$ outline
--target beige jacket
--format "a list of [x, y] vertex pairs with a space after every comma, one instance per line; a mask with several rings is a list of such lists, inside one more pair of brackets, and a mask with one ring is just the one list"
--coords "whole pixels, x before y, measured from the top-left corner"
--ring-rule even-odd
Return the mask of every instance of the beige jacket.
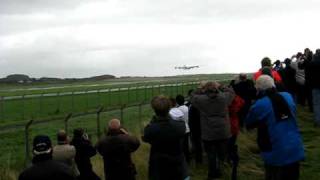
[[63, 145], [58, 145], [54, 146], [53, 151], [53, 160], [55, 160], [63, 163], [72, 168], [75, 175], [77, 176], [81, 175], [80, 174], [76, 166], [74, 159], [76, 154], [76, 150], [74, 146], [67, 144], [61, 144]]

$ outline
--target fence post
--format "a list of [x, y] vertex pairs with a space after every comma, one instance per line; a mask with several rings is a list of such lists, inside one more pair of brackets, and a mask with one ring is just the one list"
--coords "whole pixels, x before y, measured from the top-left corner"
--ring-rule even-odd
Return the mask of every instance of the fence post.
[[26, 167], [30, 158], [30, 149], [29, 144], [30, 146], [29, 139], [29, 128], [33, 122], [33, 119], [30, 120], [30, 122], [29, 120], [25, 126], [25, 165]]
[[64, 122], [65, 127], [65, 131], [68, 135], [68, 122], [71, 117], [72, 117], [72, 113], [70, 113], [65, 117]]
[[2, 95], [0, 98], [0, 119], [3, 120], [4, 118], [4, 98]]
[[161, 92], [161, 84], [159, 84], [158, 87], [158, 94], [157, 95], [163, 94]]
[[148, 101], [147, 100], [147, 88], [145, 83], [144, 85], [144, 102]]
[[176, 84], [176, 93], [174, 97], [177, 95], [178, 95], [179, 91], [179, 87], [177, 82]]
[[120, 109], [120, 117], [121, 121], [120, 119], [122, 125], [124, 125], [124, 109], [126, 108], [126, 104], [123, 104]]
[[72, 111], [73, 113], [75, 109], [74, 106], [74, 92], [73, 90], [71, 95], [72, 101], [71, 99], [72, 107]]
[[152, 87], [151, 91], [152, 93], [151, 94], [151, 98], [155, 97], [154, 96], [154, 85], [152, 85], [151, 89]]
[[181, 95], [185, 96], [184, 93], [184, 87], [185, 83], [183, 81], [182, 83], [182, 90]]
[[143, 103], [142, 101], [139, 105], [138, 115], [139, 117], [138, 116], [139, 123], [140, 131], [141, 133], [143, 129], [142, 124], [142, 107]]
[[122, 99], [121, 100], [121, 96], [120, 92], [121, 94], [120, 90], [122, 89], [118, 88], [118, 103], [116, 104], [121, 105]]
[[138, 98], [139, 95], [140, 89], [137, 84], [136, 88], [135, 101], [136, 102], [140, 101], [139, 100], [139, 96]]
[[100, 89], [97, 90], [98, 100], [98, 107], [101, 106], [101, 100], [100, 93]]
[[104, 108], [102, 105], [98, 110], [97, 113], [97, 137], [98, 139], [101, 135], [100, 120], [100, 115]]
[[127, 104], [130, 104], [130, 87], [128, 87], [127, 90]]
[[24, 111], [25, 105], [25, 94], [23, 94], [22, 97], [22, 118], [24, 121], [25, 117], [25, 109]]
[[57, 110], [59, 114], [60, 112], [60, 92], [57, 92], [57, 99], [58, 103], [57, 101], [58, 105], [57, 103]]
[[107, 89], [106, 94], [106, 102], [105, 106], [109, 107], [107, 106], [109, 106], [108, 102], [110, 101], [110, 96], [111, 94], [110, 89]]
[[88, 90], [85, 91], [86, 99], [86, 110], [85, 111], [87, 112], [89, 108], [89, 97], [88, 93], [89, 95]]
[[40, 93], [42, 94], [38, 97], [40, 98], [39, 101], [39, 117], [41, 117], [43, 108], [43, 104], [42, 101], [43, 97], [43, 93]]

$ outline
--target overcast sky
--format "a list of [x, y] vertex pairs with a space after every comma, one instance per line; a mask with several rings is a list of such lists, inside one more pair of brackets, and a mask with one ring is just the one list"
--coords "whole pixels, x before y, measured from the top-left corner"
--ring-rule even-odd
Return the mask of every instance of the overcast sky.
[[[313, 50], [320, 47], [320, 27], [319, 23], [320, 15], [320, 4], [318, 0], [53, 0], [0, 0], [0, 77], [15, 73], [21, 73], [36, 77], [48, 76], [53, 77], [83, 77], [106, 74], [112, 74], [118, 76], [134, 75], [141, 76], [158, 76], [188, 73], [252, 72], [259, 68], [261, 59], [265, 56], [269, 56], [272, 60], [283, 59], [307, 47]], [[175, 70], [174, 67], [183, 65], [200, 65], [200, 68], [188, 71]]]

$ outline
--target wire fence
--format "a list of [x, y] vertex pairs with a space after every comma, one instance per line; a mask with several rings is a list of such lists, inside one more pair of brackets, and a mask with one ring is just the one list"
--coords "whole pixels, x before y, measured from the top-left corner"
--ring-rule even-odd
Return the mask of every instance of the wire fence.
[[73, 112], [81, 112], [93, 110], [101, 106], [112, 107], [124, 104], [131, 104], [143, 101], [146, 102], [152, 97], [158, 94], [166, 94], [170, 96], [178, 94], [186, 94], [188, 90], [194, 88], [197, 82], [186, 82], [184, 83], [162, 84], [147, 86], [149, 85], [120, 88], [114, 88], [94, 90], [90, 90], [66, 92], [47, 93], [37, 94], [30, 94], [28, 95], [0, 97], [0, 120], [1, 124], [11, 124], [12, 122], [23, 121], [33, 119], [64, 115]]
[[[21, 147], [24, 143], [24, 154], [22, 151], [24, 161], [24, 165], [26, 165], [30, 162], [31, 156], [31, 138], [38, 134], [51, 134], [51, 137], [55, 137], [56, 132], [60, 129], [64, 129], [70, 134], [75, 127], [85, 127], [95, 139], [101, 136], [103, 129], [103, 124], [107, 124], [105, 120], [116, 117], [120, 119], [121, 123], [137, 134], [142, 132], [145, 125], [144, 122], [150, 118], [151, 110], [149, 104], [150, 100], [155, 96], [161, 94], [174, 97], [179, 94], [186, 95], [189, 89], [194, 89], [198, 84], [198, 82], [191, 82], [187, 83], [181, 83], [160, 85], [133, 87], [113, 89], [101, 90], [94, 93], [92, 92], [83, 93], [82, 101], [77, 101], [78, 96], [75, 95], [78, 93], [72, 92], [70, 97], [64, 100], [54, 100], [60, 102], [55, 105], [62, 107], [67, 105], [76, 106], [77, 103], [81, 103], [85, 104], [86, 109], [82, 111], [77, 110], [73, 107], [59, 116], [53, 116], [49, 118], [38, 118], [32, 117], [26, 121], [11, 124], [0, 127], [0, 134], [10, 133], [14, 142], [18, 136], [24, 139], [19, 146], [17, 143], [12, 143], [14, 147], [9, 149], [12, 151], [19, 151], [23, 148]], [[37, 97], [30, 97], [26, 96], [22, 97], [24, 101], [25, 99], [37, 100], [39, 111], [44, 109], [44, 100], [45, 95], [41, 95]], [[6, 99], [4, 102], [2, 97], [0, 112], [4, 110], [3, 104], [6, 104]], [[57, 95], [58, 99], [69, 95], [65, 94]], [[95, 99], [96, 104], [89, 101]], [[103, 96], [103, 93], [107, 93], [109, 96]], [[25, 105], [25, 101], [19, 102]], [[224, 80], [220, 82], [225, 82], [229, 80]], [[149, 110], [149, 114], [145, 113]], [[5, 114], [1, 113], [2, 117]], [[23, 113], [27, 113], [25, 110]], [[90, 95], [95, 95], [91, 97]]]
[[[56, 133], [59, 129], [63, 129], [70, 134], [75, 126], [72, 125], [72, 121], [77, 119], [79, 117], [88, 116], [90, 115], [95, 116], [95, 121], [91, 121], [90, 124], [94, 126], [85, 129], [90, 129], [89, 132], [93, 133], [96, 139], [102, 135], [103, 127], [101, 120], [101, 116], [105, 113], [118, 111], [119, 116], [118, 117], [121, 121], [122, 125], [126, 125], [125, 116], [124, 118], [126, 109], [132, 108], [136, 107], [137, 117], [134, 118], [138, 121], [133, 122], [138, 129], [138, 131], [142, 132], [143, 125], [142, 118], [142, 110], [145, 105], [145, 101], [137, 104], [132, 104], [128, 107], [125, 103], [122, 106], [111, 109], [105, 109], [105, 107], [100, 107], [95, 111], [76, 114], [69, 113], [63, 118], [59, 118], [48, 121], [39, 121], [31, 120], [26, 123], [24, 128], [25, 150], [25, 162], [26, 166], [30, 161], [31, 157], [30, 145], [32, 140], [32, 137], [36, 134], [32, 133], [31, 127], [40, 126], [35, 128], [42, 129], [42, 125], [48, 124], [56, 121], [59, 125], [57, 126], [52, 126], [49, 128], [54, 128]], [[132, 128], [134, 126], [127, 126]], [[76, 126], [79, 127], [79, 125]]]

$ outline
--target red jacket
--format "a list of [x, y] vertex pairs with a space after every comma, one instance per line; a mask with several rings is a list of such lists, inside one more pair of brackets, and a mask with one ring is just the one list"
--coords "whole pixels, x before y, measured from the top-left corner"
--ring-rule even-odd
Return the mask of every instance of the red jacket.
[[[276, 83], [277, 82], [282, 82], [282, 79], [278, 72], [274, 70], [272, 70], [272, 75]], [[254, 79], [255, 82], [262, 74], [261, 68], [258, 72], [254, 73], [253, 79]]]
[[244, 106], [245, 102], [240, 96], [236, 95], [231, 104], [229, 107], [229, 115], [231, 126], [231, 133], [232, 135], [236, 135], [238, 134], [240, 129], [239, 126], [239, 120], [238, 113], [242, 108]]

